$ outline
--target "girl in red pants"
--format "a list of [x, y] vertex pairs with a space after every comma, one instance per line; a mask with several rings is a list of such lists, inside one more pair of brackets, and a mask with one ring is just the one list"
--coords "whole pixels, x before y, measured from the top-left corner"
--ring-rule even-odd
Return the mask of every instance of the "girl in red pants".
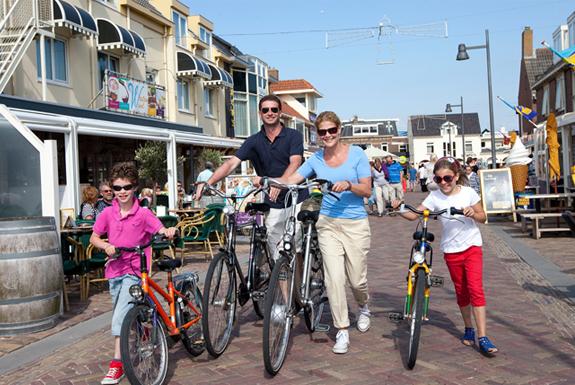
[[[485, 223], [486, 215], [482, 207], [479, 196], [472, 188], [464, 185], [467, 179], [458, 161], [451, 157], [446, 157], [437, 161], [434, 167], [434, 179], [440, 190], [432, 191], [417, 209], [421, 210], [428, 209], [432, 211], [436, 211], [451, 207], [462, 209], [465, 215], [452, 218], [441, 216], [443, 228], [440, 246], [455, 287], [456, 295], [465, 326], [465, 331], [461, 339], [463, 344], [470, 346], [475, 344], [475, 331], [472, 321], [472, 313], [476, 323], [480, 352], [487, 354], [493, 354], [499, 351], [486, 335], [486, 314], [482, 275], [482, 238], [479, 230], [475, 222]], [[399, 211], [401, 216], [411, 221], [419, 218], [415, 213]], [[395, 201], [391, 204], [397, 208], [401, 202]]]

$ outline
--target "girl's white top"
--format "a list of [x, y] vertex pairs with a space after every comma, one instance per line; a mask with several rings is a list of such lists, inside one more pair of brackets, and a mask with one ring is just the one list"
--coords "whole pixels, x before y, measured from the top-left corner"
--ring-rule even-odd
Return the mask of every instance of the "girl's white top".
[[[440, 218], [443, 228], [440, 247], [444, 253], [454, 253], [463, 251], [472, 246], [482, 246], [482, 238], [478, 227], [473, 219], [460, 215], [451, 216], [450, 214], [443, 214]], [[467, 186], [461, 186], [459, 192], [450, 195], [446, 195], [440, 190], [432, 191], [423, 202], [422, 205], [432, 211], [438, 211], [447, 208], [454, 207], [458, 209], [462, 209], [469, 206], [472, 206], [480, 201], [478, 194], [471, 188]]]

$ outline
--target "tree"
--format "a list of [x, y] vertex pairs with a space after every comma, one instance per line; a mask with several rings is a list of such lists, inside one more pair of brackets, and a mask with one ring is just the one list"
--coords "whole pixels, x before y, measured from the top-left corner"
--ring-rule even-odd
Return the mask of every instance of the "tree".
[[201, 164], [200, 167], [203, 167], [207, 161], [211, 162], [216, 168], [220, 166], [222, 163], [222, 152], [218, 150], [208, 148], [204, 148], [201, 152], [199, 156], [199, 160]]
[[[167, 151], [165, 142], [155, 141], [148, 141], [135, 150], [135, 159], [138, 163], [139, 167], [139, 177], [151, 180], [153, 184], [153, 189], [152, 207], [156, 208], [156, 184], [163, 185], [167, 179]], [[185, 162], [185, 157], [181, 156], [177, 160], [178, 164]]]

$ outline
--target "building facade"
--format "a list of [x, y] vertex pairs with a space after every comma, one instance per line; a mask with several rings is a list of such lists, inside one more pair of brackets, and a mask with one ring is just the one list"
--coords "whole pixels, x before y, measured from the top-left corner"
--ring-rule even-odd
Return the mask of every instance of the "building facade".
[[399, 134], [398, 130], [399, 120], [394, 118], [388, 119], [366, 119], [355, 117], [353, 119], [342, 122], [342, 142], [357, 145], [363, 148], [371, 147], [375, 147], [393, 154], [397, 156], [405, 156], [409, 159], [410, 151], [408, 138]]

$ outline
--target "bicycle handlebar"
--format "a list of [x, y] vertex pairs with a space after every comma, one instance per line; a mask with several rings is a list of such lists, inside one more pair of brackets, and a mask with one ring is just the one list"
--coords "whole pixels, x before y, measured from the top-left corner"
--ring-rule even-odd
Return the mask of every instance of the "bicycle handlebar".
[[277, 180], [267, 177], [263, 177], [264, 183], [281, 188], [289, 190], [304, 190], [311, 187], [317, 187], [321, 189], [322, 193], [330, 195], [336, 199], [336, 200], [340, 200], [340, 198], [332, 192], [330, 191], [333, 186], [332, 182], [328, 180], [322, 179], [317, 178], [305, 183], [299, 184], [288, 184], [282, 183]]
[[[451, 207], [442, 210], [436, 211], [432, 211], [428, 210], [429, 212], [429, 216], [431, 216], [436, 217], [441, 215], [447, 213], [451, 216], [456, 215], [464, 215], [464, 214], [463, 210], [455, 208], [456, 207]], [[418, 215], [424, 215], [424, 211], [419, 210], [412, 206], [407, 204], [402, 204], [400, 207], [400, 211], [402, 211], [406, 209]]]
[[[155, 243], [162, 242], [171, 241], [164, 235], [159, 233], [152, 236], [151, 240], [147, 244], [140, 245], [133, 247], [126, 247], [114, 246], [117, 252], [111, 258], [116, 259], [121, 256], [122, 252], [140, 252], [144, 250], [150, 246]], [[175, 236], [173, 240], [176, 241], [179, 236], [179, 230], [177, 230]]]
[[224, 199], [243, 199], [251, 195], [255, 195], [262, 191], [266, 190], [268, 188], [264, 186], [252, 189], [242, 196], [240, 196], [233, 194], [227, 195], [213, 186], [205, 182], [197, 182], [193, 184], [196, 186], [201, 184], [205, 186], [204, 187], [202, 192], [203, 194], [207, 191], [212, 192]]

